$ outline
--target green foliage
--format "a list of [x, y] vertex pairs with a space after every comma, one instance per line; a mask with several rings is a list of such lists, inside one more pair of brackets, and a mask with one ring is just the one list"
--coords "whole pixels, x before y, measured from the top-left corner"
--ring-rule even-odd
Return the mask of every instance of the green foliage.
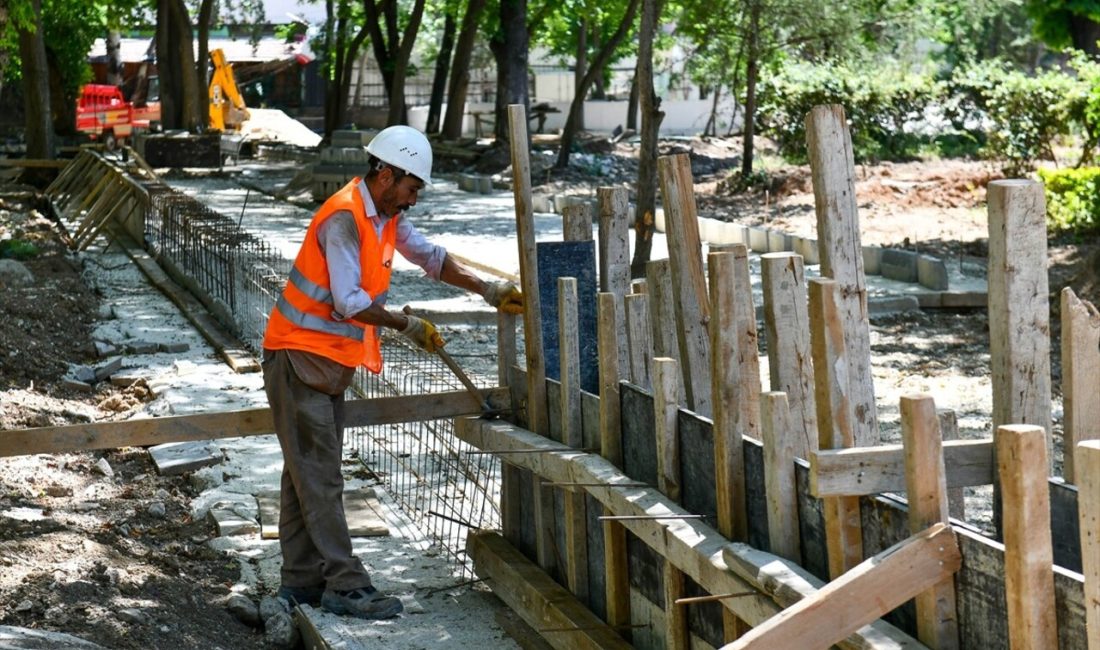
[[37, 246], [33, 243], [18, 239], [9, 239], [0, 241], [0, 259], [8, 258], [18, 260], [27, 260], [36, 257], [40, 252]]
[[909, 126], [924, 119], [930, 105], [939, 98], [940, 86], [929, 76], [902, 72], [885, 66], [863, 66], [857, 69], [843, 64], [796, 64], [786, 66], [762, 80], [759, 95], [760, 102], [758, 118], [767, 134], [775, 140], [782, 155], [791, 160], [806, 160], [805, 117], [815, 105], [839, 104], [844, 106], [849, 122], [855, 156], [858, 160], [905, 159], [916, 155], [922, 138]]
[[[90, 76], [91, 71], [87, 61], [87, 55], [95, 39], [104, 35], [106, 27], [106, 16], [103, 3], [80, 0], [43, 0], [41, 6], [43, 34], [47, 51], [56, 62], [60, 76], [60, 87], [69, 99], [75, 100], [81, 86]], [[21, 26], [34, 26], [33, 6], [26, 0], [18, 0], [9, 4], [12, 20], [5, 24], [0, 22], [0, 61], [7, 59], [9, 65], [0, 72], [5, 82], [16, 82], [22, 78], [17, 29]]]
[[1084, 44], [1074, 44], [1072, 28], [1075, 22], [1100, 22], [1100, 0], [1028, 0], [1027, 9], [1034, 22], [1034, 31], [1037, 37], [1052, 48], [1058, 50], [1066, 49], [1075, 46], [1084, 47]]
[[1055, 232], [1071, 232], [1079, 234], [1087, 234], [1096, 233], [1100, 224], [1100, 167], [1084, 167], [1067, 169], [1039, 169], [1039, 175], [1045, 186], [1047, 205], [1047, 220], [1048, 230]]
[[1028, 173], [1039, 159], [1054, 159], [1053, 144], [1056, 138], [1070, 133], [1070, 107], [1078, 95], [1077, 80], [1059, 71], [1045, 71], [1031, 75], [1013, 69], [1001, 61], [991, 60], [957, 69], [948, 84], [950, 99], [946, 106], [947, 116], [962, 130], [983, 129], [988, 136], [985, 154], [991, 158], [1002, 161], [1006, 175], [1019, 175]]

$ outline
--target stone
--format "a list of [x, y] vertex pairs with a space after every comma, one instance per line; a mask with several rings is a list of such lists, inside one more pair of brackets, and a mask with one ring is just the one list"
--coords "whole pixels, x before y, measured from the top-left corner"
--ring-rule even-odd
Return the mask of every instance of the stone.
[[193, 471], [200, 468], [220, 463], [224, 460], [224, 456], [220, 450], [208, 441], [191, 441], [193, 442], [167, 443], [152, 447], [148, 450], [161, 476], [178, 475]]
[[65, 497], [72, 496], [73, 493], [71, 488], [64, 486], [53, 484], [46, 487], [45, 491], [48, 496], [55, 497]]
[[929, 289], [937, 291], [944, 291], [949, 289], [949, 280], [946, 265], [943, 260], [927, 255], [920, 255], [917, 259], [918, 280], [921, 285]]
[[29, 286], [34, 283], [34, 276], [26, 266], [20, 262], [10, 259], [0, 259], [0, 287], [7, 289], [21, 288]]
[[93, 467], [93, 470], [109, 478], [114, 477], [114, 471], [107, 459], [102, 457], [97, 460]]
[[126, 352], [132, 354], [152, 354], [158, 352], [158, 344], [153, 342], [139, 340], [128, 342], [125, 346]]
[[148, 513], [152, 516], [160, 518], [164, 518], [166, 515], [166, 507], [164, 503], [159, 501], [157, 501], [150, 504], [147, 509]]
[[208, 513], [209, 517], [217, 527], [219, 536], [248, 535], [260, 533], [261, 527], [254, 518], [244, 515], [231, 503], [220, 502], [212, 505]]
[[260, 618], [265, 622], [265, 627], [269, 625], [269, 621], [276, 615], [288, 613], [289, 606], [286, 601], [272, 596], [265, 596], [260, 600], [259, 607]]
[[868, 300], [868, 313], [874, 315], [880, 315], [912, 311], [916, 311], [920, 309], [920, 305], [916, 296], [908, 295], [902, 296], [880, 296], [872, 298]]
[[187, 352], [190, 348], [189, 344], [185, 342], [171, 342], [169, 343], [162, 343], [158, 344], [158, 349], [160, 352], [171, 353], [180, 353]]
[[255, 603], [249, 598], [239, 593], [234, 593], [229, 596], [226, 601], [226, 608], [228, 612], [244, 623], [252, 627], [259, 627], [261, 620], [259, 609]]
[[96, 340], [93, 343], [95, 348], [97, 357], [102, 358], [117, 354], [118, 350], [118, 347], [110, 343], [102, 341]]
[[117, 357], [106, 363], [101, 364], [94, 369], [94, 376], [96, 382], [104, 381], [120, 370], [122, 366], [122, 357]]
[[113, 306], [109, 304], [101, 304], [97, 310], [97, 318], [102, 321], [113, 320], [116, 316]]
[[916, 282], [918, 278], [917, 263], [917, 253], [898, 249], [882, 249], [881, 275], [886, 278], [904, 282]]
[[881, 265], [883, 250], [881, 247], [873, 246], [862, 246], [862, 252], [865, 275], [881, 275]]
[[62, 379], [62, 384], [66, 389], [81, 392], [85, 392], [89, 393], [93, 392], [93, 387], [88, 383], [71, 378], [67, 377]]
[[76, 364], [70, 364], [65, 377], [81, 382], [90, 384], [95, 382], [96, 373], [94, 369], [87, 366]]
[[33, 609], [33, 604], [31, 600], [25, 599], [17, 604], [15, 607], [15, 611], [20, 613], [29, 611]]
[[110, 378], [111, 385], [122, 388], [125, 388], [131, 386], [142, 378], [136, 375], [120, 374], [113, 374]]
[[120, 621], [136, 625], [148, 625], [153, 623], [152, 617], [147, 613], [140, 609], [134, 608], [127, 608], [117, 611], [116, 616]]
[[286, 650], [298, 647], [300, 640], [300, 632], [289, 613], [282, 612], [265, 621], [265, 640], [270, 647]]

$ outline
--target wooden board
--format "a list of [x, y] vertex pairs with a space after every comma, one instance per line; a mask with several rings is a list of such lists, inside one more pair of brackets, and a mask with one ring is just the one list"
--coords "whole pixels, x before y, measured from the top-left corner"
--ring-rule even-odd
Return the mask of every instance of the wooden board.
[[1100, 531], [1100, 441], [1090, 440], [1079, 443], [1075, 450], [1080, 474], [1079, 486], [1080, 492], [1080, 530], [1090, 531], [1080, 537], [1084, 564], [1083, 568], [1086, 609], [1086, 617], [1089, 647], [1094, 650], [1100, 647], [1100, 538], [1095, 531]]
[[[343, 504], [350, 535], [356, 537], [389, 536], [390, 530], [385, 515], [384, 508], [378, 499], [374, 489], [365, 487], [343, 491]], [[276, 490], [267, 490], [257, 493], [256, 497], [259, 507], [261, 539], [278, 539], [278, 530], [280, 506], [280, 492]]]
[[[906, 489], [903, 445], [880, 445], [882, 446], [817, 451], [810, 454], [810, 492], [818, 497], [842, 495], [867, 495], [885, 492], [902, 492]], [[948, 488], [988, 485], [992, 483], [994, 474], [993, 445], [992, 440], [960, 440], [943, 442], [944, 461]]]
[[1074, 452], [1079, 441], [1100, 439], [1100, 400], [1096, 399], [1095, 389], [1100, 383], [1100, 313], [1090, 302], [1079, 299], [1070, 287], [1064, 287], [1061, 293], [1061, 309], [1062, 339], [1061, 346], [1063, 402], [1064, 408], [1063, 446], [1064, 452], [1063, 476], [1068, 483], [1074, 483], [1076, 462]]
[[476, 574], [486, 579], [491, 589], [553, 647], [570, 650], [587, 648], [624, 649], [631, 647], [608, 626], [495, 532], [477, 531], [467, 537], [467, 552], [474, 562]]

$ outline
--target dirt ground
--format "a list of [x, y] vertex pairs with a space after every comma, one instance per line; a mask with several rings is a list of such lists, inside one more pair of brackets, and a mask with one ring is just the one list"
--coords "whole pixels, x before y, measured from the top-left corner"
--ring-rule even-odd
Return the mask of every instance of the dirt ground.
[[[0, 624], [72, 633], [110, 648], [261, 648], [262, 633], [236, 620], [224, 610], [224, 600], [239, 577], [238, 563], [202, 544], [216, 534], [209, 522], [191, 520], [188, 502], [194, 491], [185, 478], [158, 476], [143, 450], [125, 449], [109, 453], [84, 453], [0, 459]], [[90, 333], [100, 307], [100, 297], [85, 279], [84, 265], [96, 262], [68, 255], [44, 207], [28, 187], [0, 184], [0, 239], [34, 243], [38, 254], [22, 261], [34, 278], [27, 287], [0, 287], [0, 430], [119, 419], [151, 396], [141, 383], [122, 389], [101, 381], [91, 393], [68, 388], [62, 379], [70, 364], [94, 365], [97, 361]], [[983, 258], [986, 250], [985, 183], [997, 177], [990, 166], [981, 162], [948, 161], [860, 167], [857, 194], [865, 243], [916, 249], [950, 259]], [[934, 390], [956, 377], [988, 382], [988, 322], [984, 311], [962, 313], [928, 312], [876, 319], [871, 328], [877, 379], [899, 386], [914, 376]], [[814, 227], [813, 200], [807, 167], [777, 167], [751, 192], [734, 193], [729, 180], [740, 148], [735, 140], [665, 142], [661, 151], [691, 150], [701, 215], [811, 235]], [[621, 143], [582, 160], [582, 165], [562, 175], [548, 171], [547, 156], [535, 156], [532, 177], [537, 184], [570, 191], [628, 181], [636, 171], [632, 145]], [[1068, 284], [1092, 302], [1100, 302], [1100, 283], [1095, 244], [1054, 240], [1050, 242], [1051, 304], [1057, 309], [1057, 291]], [[1058, 354], [1055, 346], [1055, 391], [1058, 385]]]

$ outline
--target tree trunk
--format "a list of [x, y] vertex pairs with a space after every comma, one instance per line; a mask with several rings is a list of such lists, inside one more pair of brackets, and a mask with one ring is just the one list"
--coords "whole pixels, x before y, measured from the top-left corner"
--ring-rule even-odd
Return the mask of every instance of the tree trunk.
[[119, 31], [113, 29], [108, 31], [106, 42], [107, 58], [107, 68], [106, 83], [110, 85], [122, 86], [123, 82], [123, 67], [121, 57], [121, 35]]
[[[583, 79], [587, 71], [587, 55], [588, 51], [587, 34], [589, 27], [589, 22], [586, 16], [579, 26], [577, 37], [576, 62], [574, 80], [574, 97], [584, 93]], [[579, 106], [579, 113], [573, 116], [578, 132], [585, 129], [583, 105], [583, 99]], [[571, 110], [578, 110], [575, 103], [571, 106]]]
[[498, 143], [507, 143], [509, 139], [508, 128], [507, 105], [521, 104], [529, 109], [529, 92], [527, 72], [529, 49], [529, 36], [527, 24], [527, 0], [501, 0], [500, 13], [503, 42], [500, 56], [502, 65], [498, 70], [498, 76], [503, 82], [503, 97], [498, 93], [497, 110], [495, 117], [495, 132]]
[[643, 0], [639, 32], [638, 77], [641, 120], [641, 142], [639, 152], [639, 169], [637, 202], [635, 214], [635, 251], [631, 264], [631, 277], [636, 278], [645, 277], [645, 267], [651, 256], [653, 234], [655, 229], [654, 217], [656, 206], [657, 178], [658, 133], [664, 114], [660, 109], [660, 99], [656, 96], [653, 84], [653, 42], [663, 0]]
[[20, 25], [18, 29], [19, 48], [22, 67], [25, 121], [26, 154], [28, 158], [45, 159], [54, 159], [55, 146], [50, 113], [49, 73], [44, 40], [40, 0], [31, 0], [34, 25]]
[[444, 139], [453, 140], [460, 138], [461, 134], [470, 77], [470, 61], [478, 31], [480, 15], [486, 4], [485, 0], [469, 0], [455, 48], [448, 91], [447, 108], [443, 122], [442, 134]]
[[429, 133], [438, 133], [443, 100], [445, 94], [448, 71], [457, 28], [454, 10], [448, 10], [445, 19], [443, 34], [436, 62], [425, 132]]
[[567, 167], [573, 141], [577, 132], [577, 124], [576, 115], [583, 111], [583, 105], [584, 97], [600, 72], [607, 64], [614, 51], [630, 30], [638, 10], [640, 0], [631, 0], [623, 18], [615, 32], [607, 41], [602, 44], [594, 61], [582, 81], [582, 86], [574, 98], [562, 134], [558, 158], [555, 167], [560, 168]]
[[753, 1], [750, 7], [750, 25], [747, 31], [748, 41], [746, 80], [746, 97], [744, 114], [743, 147], [741, 177], [743, 182], [750, 177], [753, 167], [756, 99], [755, 94], [758, 75], [759, 44], [758, 35], [762, 6], [762, 2]]
[[[593, 89], [591, 94], [593, 99], [603, 100], [606, 99], [606, 87], [604, 75], [604, 68], [600, 67], [596, 72], [593, 84]], [[600, 33], [598, 28], [592, 33], [592, 48], [598, 51], [600, 48]]]
[[[328, 79], [334, 75], [336, 10], [334, 0], [325, 0], [326, 18], [323, 33], [323, 42], [322, 49], [323, 55], [321, 67], [323, 78]], [[337, 125], [333, 109], [334, 105], [330, 98], [328, 81], [326, 81], [326, 92], [323, 105], [324, 115], [323, 140], [331, 142], [331, 136]], [[365, 7], [371, 0], [364, 0]]]
[[412, 51], [422, 19], [426, 0], [416, 0], [413, 10], [405, 27], [404, 33], [401, 38], [400, 48], [397, 54], [395, 63], [393, 84], [391, 89], [387, 125], [407, 124], [407, 105], [405, 99], [405, 84]]
[[635, 72], [632, 79], [627, 106], [626, 129], [637, 132], [638, 127], [637, 122], [637, 117], [639, 98], [639, 79], [638, 68], [636, 64]]
[[46, 54], [49, 84], [51, 128], [56, 140], [56, 136], [76, 136], [76, 108], [77, 96], [74, 95], [63, 86], [63, 76], [61, 70], [61, 65], [55, 52], [47, 47]]
[[1095, 60], [1100, 58], [1100, 48], [1097, 43], [1100, 39], [1100, 24], [1083, 15], [1071, 14], [1069, 20], [1069, 29], [1074, 48], [1082, 51]]
[[717, 136], [717, 113], [721, 89], [720, 82], [714, 89], [710, 114], [704, 129], [704, 136]]
[[[364, 0], [363, 4], [369, 30], [372, 48], [378, 67], [383, 79], [383, 86], [387, 101], [389, 101], [392, 87], [398, 35], [396, 27], [396, 3], [392, 0], [384, 0], [382, 5], [376, 4], [375, 0]], [[386, 28], [383, 33], [383, 20]]]
[[199, 91], [195, 71], [195, 61], [192, 47], [193, 37], [189, 16], [182, 0], [158, 0], [157, 54], [162, 93], [162, 122], [167, 129], [183, 129], [194, 131], [198, 128], [200, 108], [208, 109], [208, 93]]
[[[196, 62], [196, 72], [199, 91], [208, 97], [210, 81], [209, 74], [210, 65], [209, 52], [209, 34], [213, 16], [214, 0], [202, 0], [199, 11], [198, 22], [198, 35], [197, 42], [198, 50]], [[206, 110], [200, 110], [200, 126], [204, 132], [209, 126], [209, 105]]]

